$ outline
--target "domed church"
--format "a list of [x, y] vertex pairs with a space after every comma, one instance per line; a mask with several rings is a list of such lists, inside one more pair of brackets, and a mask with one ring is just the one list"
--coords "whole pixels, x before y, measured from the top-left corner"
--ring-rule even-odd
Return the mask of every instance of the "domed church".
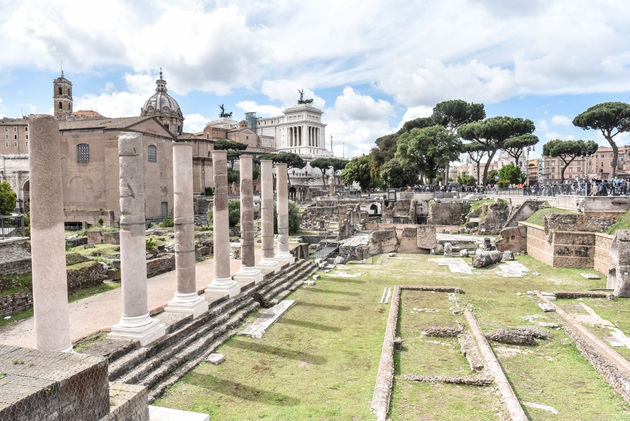
[[175, 136], [181, 135], [183, 131], [183, 126], [184, 118], [179, 105], [176, 100], [167, 93], [166, 82], [163, 78], [162, 72], [160, 69], [160, 76], [156, 83], [156, 91], [145, 103], [141, 109], [141, 116], [156, 117], [161, 124]]

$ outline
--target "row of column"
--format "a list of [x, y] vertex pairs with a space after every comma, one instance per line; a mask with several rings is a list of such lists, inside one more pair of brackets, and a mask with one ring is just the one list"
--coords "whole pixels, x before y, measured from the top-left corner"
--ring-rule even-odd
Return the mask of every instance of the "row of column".
[[[30, 153], [31, 189], [31, 244], [35, 334], [37, 349], [53, 351], [72, 351], [69, 328], [63, 203], [62, 199], [61, 140], [57, 122], [52, 116], [34, 115], [28, 119], [32, 136]], [[276, 164], [278, 200], [278, 250], [274, 256], [273, 225], [273, 165], [271, 160], [261, 160], [261, 193], [263, 258], [255, 265], [254, 243], [253, 164], [251, 155], [243, 155], [240, 162], [241, 212], [241, 268], [232, 279], [230, 270], [227, 165], [226, 151], [213, 151], [213, 163], [215, 183], [214, 208], [214, 276], [205, 292], [227, 294], [231, 297], [240, 293], [239, 281], [260, 282], [264, 274], [279, 271], [282, 266], [295, 260], [289, 252], [288, 237], [288, 177], [286, 164]], [[137, 340], [144, 346], [165, 335], [165, 326], [148, 314], [148, 303], [145, 240], [143, 137], [137, 133], [122, 133], [118, 139], [120, 203], [120, 241], [122, 308], [121, 320], [111, 330], [110, 337]], [[173, 143], [174, 213], [175, 251], [177, 290], [165, 310], [190, 314], [197, 317], [207, 311], [208, 304], [196, 291], [196, 280], [192, 178], [192, 145], [184, 143]]]
[[[288, 138], [290, 147], [298, 146], [302, 146], [302, 126], [297, 126], [295, 127], [288, 127]], [[305, 126], [307, 130], [307, 136], [308, 146], [318, 146], [319, 142], [318, 143], [320, 129], [317, 127], [309, 126]]]

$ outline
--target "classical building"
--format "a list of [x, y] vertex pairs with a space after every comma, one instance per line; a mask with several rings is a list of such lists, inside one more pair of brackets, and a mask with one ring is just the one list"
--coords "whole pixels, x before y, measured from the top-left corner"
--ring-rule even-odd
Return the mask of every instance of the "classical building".
[[257, 118], [254, 113], [246, 113], [246, 119], [248, 123], [259, 136], [273, 138], [273, 147], [281, 152], [291, 152], [297, 154], [307, 161], [307, 166], [302, 169], [289, 169], [289, 175], [290, 193], [292, 198], [305, 199], [315, 190], [328, 191], [328, 181], [323, 179], [321, 169], [310, 167], [310, 161], [317, 158], [328, 157], [333, 157], [333, 153], [326, 148], [326, 135], [325, 131], [326, 125], [322, 120], [323, 111], [312, 105], [312, 100], [304, 100], [302, 94], [297, 105], [286, 108], [280, 116], [264, 118]]
[[65, 78], [62, 70], [60, 76], [53, 81], [53, 86], [54, 114], [57, 119], [61, 120], [70, 118], [73, 112], [72, 82]]

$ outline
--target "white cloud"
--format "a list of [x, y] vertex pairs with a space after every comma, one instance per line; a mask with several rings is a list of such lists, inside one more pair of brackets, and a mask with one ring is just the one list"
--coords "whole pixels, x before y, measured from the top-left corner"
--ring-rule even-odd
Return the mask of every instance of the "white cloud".
[[[329, 141], [331, 134], [336, 145], [345, 145], [346, 157], [359, 155], [368, 152], [374, 145], [375, 139], [393, 131], [390, 125], [390, 119], [394, 113], [394, 108], [392, 104], [381, 99], [377, 100], [370, 96], [361, 94], [350, 87], [346, 87], [341, 95], [337, 97], [334, 106], [325, 110], [325, 114], [327, 124], [326, 133]], [[339, 155], [341, 151], [335, 148], [335, 153]]]
[[125, 91], [121, 92], [116, 91], [111, 93], [102, 93], [97, 95], [93, 94], [87, 94], [75, 100], [74, 105], [74, 110], [94, 110], [106, 117], [121, 117], [136, 116], [140, 115], [140, 110], [147, 98], [147, 95], [134, 94]]
[[553, 125], [558, 126], [572, 126], [572, 120], [566, 116], [562, 115], [556, 115], [552, 117], [551, 121]]
[[543, 120], [540, 120], [535, 123], [536, 129], [536, 130], [543, 131], [543, 132], [549, 130], [549, 126], [546, 120], [542, 119]]
[[299, 91], [304, 91], [304, 99], [314, 99], [313, 104], [315, 107], [322, 108], [325, 106], [325, 101], [323, 98], [316, 96], [312, 87], [298, 80], [266, 80], [262, 83], [261, 90], [270, 100], [280, 100], [285, 107], [296, 105], [300, 96]]
[[202, 131], [211, 119], [195, 112], [194, 114], [189, 114], [184, 116], [185, 120], [184, 121], [184, 131], [193, 133]]
[[256, 112], [258, 116], [262, 116], [269, 117], [273, 116], [282, 115], [283, 108], [272, 105], [264, 105], [258, 104], [254, 101], [240, 101], [235, 105], [240, 108], [246, 112]]
[[410, 120], [423, 117], [427, 117], [431, 116], [433, 111], [432, 107], [424, 106], [419, 106], [415, 107], [411, 107], [407, 109], [400, 122], [396, 130], [401, 129], [405, 122]]
[[573, 140], [575, 139], [574, 135], [552, 131], [550, 132], [545, 132], [543, 137], [547, 140], [561, 139], [562, 140]]
[[[456, 98], [489, 103], [520, 95], [630, 91], [630, 38], [627, 31], [630, 9], [624, 0], [600, 2], [573, 0], [507, 2], [496, 0], [452, 0], [448, 2], [398, 2], [357, 0], [305, 2], [242, 0], [211, 2], [185, 1], [181, 2], [112, 0], [100, 3], [65, 0], [11, 2], [0, 0], [0, 43], [3, 47], [0, 64], [3, 71], [32, 67], [56, 70], [62, 65], [68, 73], [90, 72], [106, 66], [129, 66], [137, 80], [126, 80], [130, 94], [137, 94], [147, 86], [151, 87], [158, 68], [163, 66], [170, 90], [181, 95], [194, 89], [224, 95], [236, 88], [261, 89], [266, 96], [287, 106], [295, 103], [298, 89], [303, 89], [322, 108], [325, 100], [312, 94], [314, 89], [370, 84], [381, 89], [404, 107], [431, 106], [440, 100]], [[105, 86], [104, 93], [115, 94], [113, 86]]]

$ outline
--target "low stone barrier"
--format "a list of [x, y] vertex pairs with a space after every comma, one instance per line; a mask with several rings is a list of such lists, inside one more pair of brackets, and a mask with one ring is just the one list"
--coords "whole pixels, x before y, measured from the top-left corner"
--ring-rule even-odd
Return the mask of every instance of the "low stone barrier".
[[11, 315], [16, 313], [22, 311], [29, 309], [32, 305], [33, 300], [31, 292], [22, 292], [24, 293], [19, 293], [7, 295], [0, 298], [0, 317]]

